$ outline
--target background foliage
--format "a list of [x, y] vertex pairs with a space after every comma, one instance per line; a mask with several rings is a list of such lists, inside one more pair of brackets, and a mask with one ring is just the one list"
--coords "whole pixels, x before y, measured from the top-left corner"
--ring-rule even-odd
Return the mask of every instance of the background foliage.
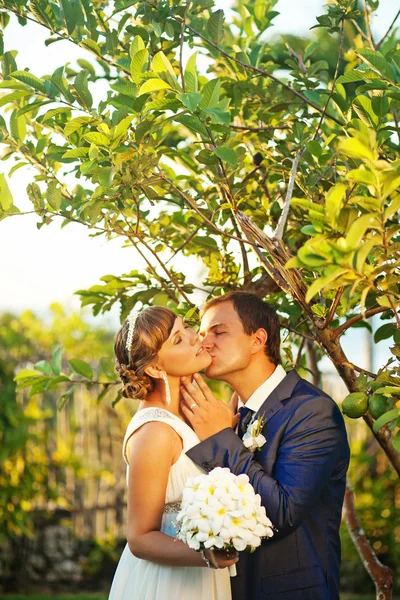
[[[41, 229], [54, 221], [82, 223], [92, 235], [120, 239], [135, 249], [147, 265], [146, 270], [107, 274], [100, 281], [78, 292], [83, 306], [90, 305], [96, 315], [119, 303], [123, 320], [132, 308], [155, 304], [167, 305], [196, 322], [198, 292], [215, 295], [234, 288], [253, 290], [277, 308], [287, 335], [284, 348], [287, 365], [309, 369], [318, 382], [318, 362], [324, 353], [329, 356], [350, 393], [342, 408], [349, 417], [364, 418], [396, 472], [400, 474], [399, 267], [400, 160], [398, 156], [400, 92], [400, 48], [394, 19], [383, 39], [375, 40], [370, 29], [379, 1], [336, 0], [327, 5], [325, 13], [317, 17], [315, 38], [304, 40], [292, 36], [275, 42], [264, 37], [277, 15], [276, 0], [235, 1], [229, 11], [216, 10], [212, 0], [149, 0], [82, 1], [0, 0], [0, 22], [4, 29], [14, 13], [22, 26], [31, 19], [49, 30], [48, 47], [65, 38], [87, 50], [87, 59], [79, 59], [76, 65], [63, 65], [42, 78], [18, 67], [17, 50], [0, 45], [1, 66], [0, 137], [4, 157], [16, 160], [8, 176], [30, 164], [38, 172], [26, 190]], [[100, 380], [95, 359], [77, 352], [62, 364], [59, 350], [17, 373], [18, 389], [29, 389], [32, 396], [51, 390], [57, 391], [60, 409], [75, 393], [77, 381], [89, 388], [100, 381], [99, 398], [103, 398], [114, 384], [114, 374], [103, 366]], [[344, 353], [340, 339], [350, 327], [370, 327], [367, 319], [375, 314], [382, 320], [374, 340], [391, 339], [393, 357], [375, 372], [366, 371]], [[19, 212], [4, 175], [0, 174], [0, 219], [15, 217]], [[192, 282], [187, 276], [189, 260], [195, 257], [202, 263], [202, 282]], [[13, 383], [7, 382], [9, 398], [14, 394]]]

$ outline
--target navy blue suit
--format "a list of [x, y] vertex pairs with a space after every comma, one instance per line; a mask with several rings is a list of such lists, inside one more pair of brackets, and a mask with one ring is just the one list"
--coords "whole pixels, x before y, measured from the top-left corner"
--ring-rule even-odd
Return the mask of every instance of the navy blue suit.
[[253, 554], [242, 552], [237, 566], [238, 576], [231, 579], [233, 600], [339, 600], [340, 546], [339, 529], [350, 453], [343, 417], [335, 402], [321, 390], [299, 377], [296, 371], [290, 371], [258, 410], [257, 416], [264, 415], [266, 420], [263, 433], [268, 442], [258, 451], [251, 453], [245, 447], [242, 441], [231, 428], [225, 429], [202, 442], [187, 452], [190, 458], [208, 471], [218, 466], [227, 467], [236, 474], [247, 473], [256, 492], [260, 494], [268, 516], [278, 531], [273, 538], [265, 540]]

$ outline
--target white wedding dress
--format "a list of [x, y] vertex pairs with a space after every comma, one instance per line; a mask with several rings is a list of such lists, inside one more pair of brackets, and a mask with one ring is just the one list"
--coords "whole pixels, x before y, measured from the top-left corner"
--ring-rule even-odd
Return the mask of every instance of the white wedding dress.
[[[231, 600], [230, 579], [228, 569], [211, 569], [207, 567], [189, 567], [167, 566], [136, 558], [126, 545], [119, 562], [110, 591], [109, 600]], [[182, 439], [183, 445], [182, 453], [170, 470], [165, 499], [165, 509], [162, 521], [161, 532], [176, 538], [176, 533], [173, 523], [176, 518], [185, 485], [188, 478], [205, 472], [184, 453], [200, 442], [192, 429], [183, 421], [167, 410], [149, 407], [138, 411], [131, 420], [126, 432], [123, 445], [123, 455], [126, 462], [126, 445], [133, 432], [146, 423], [153, 421], [163, 421], [174, 429]]]

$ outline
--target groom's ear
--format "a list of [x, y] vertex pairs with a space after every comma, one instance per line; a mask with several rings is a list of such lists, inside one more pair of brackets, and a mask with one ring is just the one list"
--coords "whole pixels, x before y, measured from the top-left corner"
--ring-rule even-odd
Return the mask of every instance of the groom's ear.
[[150, 365], [145, 368], [145, 373], [149, 376], [155, 379], [162, 378], [162, 374], [163, 372], [161, 368], [159, 366], [155, 365]]
[[268, 336], [268, 335], [265, 329], [261, 328], [259, 328], [253, 335], [252, 351], [253, 355], [265, 347], [267, 342]]

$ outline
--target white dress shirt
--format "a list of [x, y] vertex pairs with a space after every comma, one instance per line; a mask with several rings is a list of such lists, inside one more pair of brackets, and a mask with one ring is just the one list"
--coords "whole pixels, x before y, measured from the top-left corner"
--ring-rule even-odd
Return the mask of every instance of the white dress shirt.
[[286, 372], [281, 365], [277, 365], [274, 371], [253, 393], [245, 404], [239, 397], [238, 404], [238, 411], [241, 407], [245, 406], [256, 413], [268, 397], [279, 384], [286, 376]]

